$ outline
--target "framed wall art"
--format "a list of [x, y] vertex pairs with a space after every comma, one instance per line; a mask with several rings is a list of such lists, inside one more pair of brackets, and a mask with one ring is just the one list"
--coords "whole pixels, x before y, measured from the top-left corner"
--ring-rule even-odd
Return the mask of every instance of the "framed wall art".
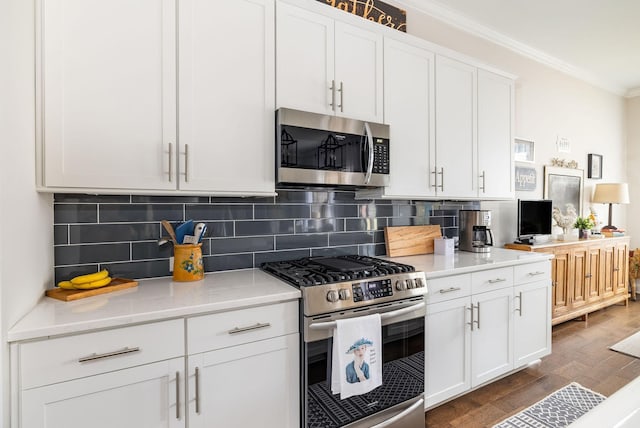
[[544, 166], [544, 198], [549, 199], [553, 201], [553, 208], [557, 207], [563, 214], [567, 214], [567, 204], [571, 204], [579, 217], [582, 212], [583, 190], [583, 170], [549, 166]]
[[603, 156], [596, 154], [588, 154], [588, 173], [587, 178], [596, 179], [602, 179], [602, 164]]
[[518, 138], [514, 138], [514, 160], [520, 162], [526, 162], [533, 163], [535, 160], [535, 143], [529, 140]]

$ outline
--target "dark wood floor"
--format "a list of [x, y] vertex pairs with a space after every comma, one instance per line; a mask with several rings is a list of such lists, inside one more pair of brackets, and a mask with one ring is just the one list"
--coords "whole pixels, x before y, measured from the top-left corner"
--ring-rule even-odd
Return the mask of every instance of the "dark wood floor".
[[577, 382], [586, 387], [605, 395], [609, 396], [640, 374], [640, 360], [609, 350], [609, 346], [640, 330], [640, 301], [630, 301], [629, 306], [615, 305], [590, 314], [587, 321], [569, 321], [553, 327], [552, 344], [552, 354], [544, 358], [538, 366], [525, 369], [435, 408], [426, 413], [425, 424], [427, 428], [476, 427], [490, 427], [497, 423], [542, 399], [554, 391], [571, 382]]

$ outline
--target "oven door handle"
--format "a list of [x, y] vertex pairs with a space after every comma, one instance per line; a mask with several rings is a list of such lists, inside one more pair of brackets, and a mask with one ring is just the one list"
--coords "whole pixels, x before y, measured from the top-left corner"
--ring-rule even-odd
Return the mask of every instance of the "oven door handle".
[[[423, 301], [419, 303], [411, 306], [396, 310], [384, 313], [380, 315], [382, 321], [390, 319], [422, 308], [426, 305]], [[325, 322], [310, 324], [308, 329], [315, 330], [323, 330], [335, 328], [337, 324], [335, 320], [330, 322]]]
[[381, 428], [390, 427], [403, 418], [407, 416], [413, 412], [418, 408], [424, 406], [424, 399], [420, 397], [420, 399], [403, 411], [387, 420], [379, 424], [373, 426], [370, 428]]

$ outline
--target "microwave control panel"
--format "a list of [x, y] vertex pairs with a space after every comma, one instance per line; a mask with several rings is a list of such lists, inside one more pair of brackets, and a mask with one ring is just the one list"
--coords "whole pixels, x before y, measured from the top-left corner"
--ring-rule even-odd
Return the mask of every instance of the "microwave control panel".
[[389, 174], [389, 140], [381, 138], [374, 138], [374, 150], [373, 173], [382, 174]]

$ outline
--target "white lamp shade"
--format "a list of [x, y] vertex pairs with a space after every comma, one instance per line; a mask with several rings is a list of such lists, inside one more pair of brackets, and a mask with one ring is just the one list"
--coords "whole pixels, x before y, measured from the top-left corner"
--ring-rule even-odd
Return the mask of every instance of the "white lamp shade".
[[599, 203], [627, 204], [630, 203], [629, 197], [628, 184], [626, 183], [604, 183], [602, 184], [596, 184], [592, 202]]

